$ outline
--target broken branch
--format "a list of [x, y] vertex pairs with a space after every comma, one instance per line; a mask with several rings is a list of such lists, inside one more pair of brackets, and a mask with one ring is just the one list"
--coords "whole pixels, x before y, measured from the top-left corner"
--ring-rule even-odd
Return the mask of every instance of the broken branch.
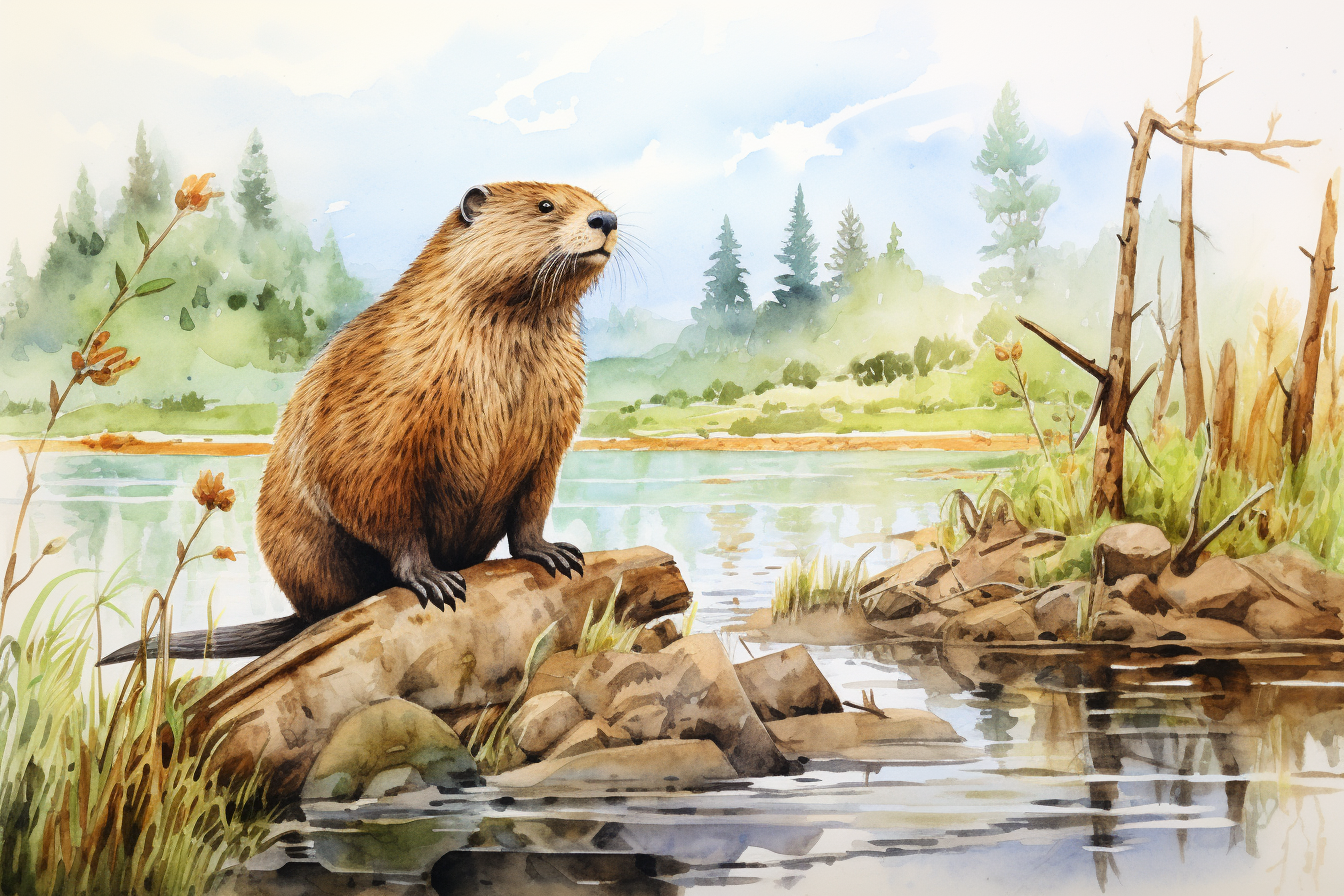
[[1130, 391], [1131, 398], [1139, 393], [1148, 380], [1158, 368], [1158, 363], [1154, 361], [1140, 378], [1137, 384]]
[[1075, 451], [1081, 446], [1082, 442], [1095, 419], [1104, 400], [1105, 394], [1109, 385], [1109, 378], [1099, 383], [1094, 398], [1084, 422], [1078, 434], [1073, 447]]
[[1233, 140], [1200, 140], [1181, 133], [1169, 122], [1156, 113], [1152, 113], [1156, 129], [1177, 143], [1199, 149], [1217, 152], [1224, 155], [1229, 151], [1245, 152], [1255, 157], [1279, 166], [1291, 169], [1291, 165], [1281, 157], [1268, 154], [1269, 150], [1284, 148], [1305, 148], [1319, 144], [1320, 139], [1308, 141], [1292, 139], [1284, 140], [1269, 140], [1261, 143]]
[[[1181, 113], [1192, 101], [1197, 101], [1201, 94], [1234, 72], [1230, 71], [1199, 87], [1192, 96], [1188, 96], [1186, 101], [1181, 104], [1175, 111], [1175, 113]], [[1272, 134], [1272, 122], [1271, 124], [1271, 136]]]
[[1088, 358], [1075, 348], [1069, 345], [1039, 325], [1019, 315], [1016, 318], [1020, 323], [1058, 351], [1071, 361], [1098, 380], [1102, 381], [1109, 378], [1108, 372], [1094, 361]]

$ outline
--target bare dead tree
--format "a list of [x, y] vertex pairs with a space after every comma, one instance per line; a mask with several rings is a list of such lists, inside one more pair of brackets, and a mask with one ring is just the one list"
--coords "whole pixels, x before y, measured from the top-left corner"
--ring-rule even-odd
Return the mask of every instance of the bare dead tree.
[[[1225, 154], [1232, 151], [1242, 152], [1283, 167], [1291, 167], [1283, 158], [1270, 152], [1285, 147], [1309, 147], [1320, 141], [1273, 139], [1273, 126], [1278, 117], [1272, 115], [1269, 139], [1260, 143], [1232, 140], [1203, 140], [1185, 133], [1147, 105], [1136, 128], [1125, 122], [1133, 142], [1121, 229], [1118, 237], [1121, 247], [1113, 309], [1109, 360], [1104, 369], [1036, 324], [1019, 317], [1019, 321], [1099, 381], [1090, 415], [1078, 437], [1080, 442], [1094, 416], [1099, 423], [1094, 456], [1091, 507], [1094, 514], [1109, 513], [1113, 519], [1125, 518], [1123, 458], [1124, 438], [1129, 434], [1147, 462], [1141, 443], [1127, 418], [1134, 397], [1158, 366], [1155, 362], [1133, 388], [1130, 384], [1135, 279], [1140, 221], [1141, 192], [1154, 136], [1160, 133], [1183, 146]], [[1196, 95], [1209, 87], [1211, 83], [1196, 90]], [[1191, 353], [1197, 367], [1199, 358]], [[1188, 341], [1183, 332], [1183, 348]]]
[[1311, 440], [1322, 336], [1330, 301], [1332, 275], [1334, 268], [1334, 247], [1338, 227], [1337, 198], [1340, 174], [1338, 169], [1326, 187], [1316, 252], [1311, 254], [1304, 247], [1300, 250], [1311, 260], [1309, 300], [1291, 385], [1284, 407], [1283, 443], [1289, 445], [1291, 462], [1298, 463], [1306, 453]]
[[[1204, 388], [1199, 349], [1200, 344], [1197, 309], [1194, 236], [1196, 229], [1193, 217], [1193, 172], [1195, 148], [1186, 144], [1182, 149], [1180, 241], [1181, 271], [1181, 353], [1187, 438], [1192, 438], [1205, 417]], [[1178, 125], [1188, 136], [1194, 136], [1198, 129], [1195, 122], [1197, 104], [1200, 94], [1214, 83], [1201, 87], [1204, 58], [1202, 51], [1202, 32], [1196, 17], [1193, 27], [1193, 53], [1183, 119]]]
[[1169, 328], [1163, 317], [1161, 278], [1164, 259], [1160, 259], [1157, 275], [1157, 289], [1156, 308], [1152, 313], [1164, 346], [1164, 357], [1153, 407], [1151, 429], [1155, 433], [1161, 432], [1164, 426], [1176, 364], [1181, 348], [1182, 321], [1179, 319]]

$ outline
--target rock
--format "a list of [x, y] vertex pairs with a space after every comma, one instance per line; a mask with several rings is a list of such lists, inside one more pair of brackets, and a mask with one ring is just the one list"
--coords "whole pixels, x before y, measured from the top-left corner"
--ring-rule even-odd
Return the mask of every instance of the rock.
[[915, 616], [933, 607], [950, 618], [975, 606], [1016, 595], [1030, 578], [1032, 558], [1054, 551], [1063, 543], [1064, 535], [1050, 530], [1028, 530], [1013, 517], [1010, 503], [1001, 501], [986, 509], [986, 517], [975, 532], [957, 550], [946, 556], [940, 551], [930, 551], [919, 554], [868, 581], [862, 591], [873, 619], [893, 620]]
[[633, 652], [649, 653], [658, 651], [682, 637], [671, 619], [664, 619], [641, 630], [632, 648]]
[[1106, 592], [1106, 596], [1123, 602], [1138, 612], [1149, 615], [1165, 613], [1172, 608], [1154, 582], [1148, 575], [1134, 574], [1119, 579]]
[[832, 747], [849, 747], [866, 743], [917, 742], [960, 742], [965, 741], [949, 723], [929, 711], [910, 709], [884, 709], [885, 718], [866, 712], [845, 712], [812, 717], [798, 717], [766, 723], [771, 736], [791, 750], [802, 745], [828, 745]]
[[640, 743], [665, 737], [668, 729], [668, 711], [666, 707], [653, 704], [633, 708], [621, 713], [611, 720], [611, 727], [622, 732], [634, 743]]
[[413, 770], [426, 785], [456, 788], [479, 785], [481, 781], [474, 761], [451, 728], [427, 709], [395, 697], [355, 711], [337, 725], [330, 740], [317, 756], [302, 788], [302, 799], [354, 800], [361, 797], [380, 772], [391, 769]]
[[1238, 624], [1244, 620], [1247, 612], [1256, 601], [1273, 598], [1272, 589], [1258, 576], [1234, 560], [1223, 555], [1215, 555], [1188, 576], [1179, 578], [1169, 567], [1158, 578], [1158, 587], [1166, 601], [1187, 616], [1201, 616], [1221, 619]]
[[944, 636], [947, 641], [964, 640], [979, 642], [1008, 641], [1028, 641], [1037, 639], [1038, 631], [1031, 615], [1016, 601], [1000, 601], [969, 610], [954, 617], [945, 628]]
[[313, 624], [284, 645], [230, 675], [196, 704], [188, 729], [193, 737], [223, 736], [213, 753], [213, 765], [230, 781], [246, 780], [261, 766], [272, 797], [289, 800], [299, 794], [310, 767], [340, 722], [357, 709], [390, 697], [405, 699], [433, 712], [508, 702], [518, 689], [530, 644], [554, 622], [555, 649], [574, 647], [590, 605], [607, 601], [619, 583], [615, 614], [639, 625], [685, 609], [691, 596], [670, 555], [649, 547], [590, 553], [583, 576], [553, 578], [531, 561], [516, 559], [486, 561], [462, 571], [470, 598], [453, 612], [421, 607], [413, 592], [394, 587]]
[[942, 639], [944, 630], [952, 618], [937, 610], [926, 610], [913, 616], [889, 620], [878, 620], [873, 623], [874, 627], [889, 633], [904, 637], [917, 638]]
[[422, 790], [428, 786], [416, 769], [409, 766], [397, 766], [382, 770], [373, 776], [364, 787], [362, 798], [377, 798]]
[[884, 710], [890, 718], [881, 718], [870, 713], [850, 712], [798, 717], [767, 723], [768, 729], [788, 756], [805, 756], [810, 759], [839, 758], [876, 761], [887, 760], [898, 761], [916, 760], [933, 761], [961, 760], [977, 756], [977, 752], [954, 746], [964, 741], [948, 723], [927, 711], [908, 710]]
[[1099, 605], [1093, 619], [1091, 641], [1126, 641], [1141, 642], [1155, 640], [1169, 630], [1152, 617], [1139, 612], [1123, 601], [1115, 598], [1105, 598]]
[[657, 740], [638, 745], [602, 750], [562, 759], [548, 759], [491, 778], [490, 783], [501, 788], [523, 788], [541, 786], [571, 788], [595, 787], [606, 788], [671, 790], [702, 786], [712, 782], [737, 777], [737, 772], [717, 746], [708, 740]]
[[839, 697], [816, 665], [805, 647], [796, 646], [786, 650], [738, 664], [735, 668], [738, 679], [756, 714], [765, 722], [801, 715], [842, 712], [842, 706]]
[[707, 633], [684, 637], [655, 654], [603, 653], [579, 658], [570, 650], [546, 659], [534, 677], [527, 699], [546, 691], [564, 689], [574, 697], [585, 711], [609, 726], [608, 737], [619, 723], [649, 725], [655, 714], [630, 715], [635, 710], [656, 705], [667, 712], [660, 728], [662, 737], [674, 739], [708, 739], [714, 741], [741, 775], [754, 777], [781, 773], [789, 767], [754, 711], [717, 636]]
[[610, 747], [618, 747], [629, 746], [633, 740], [623, 731], [617, 730], [600, 720], [594, 719], [585, 719], [557, 741], [546, 755], [546, 759], [563, 759], [598, 750], [604, 750]]
[[1033, 611], [1037, 627], [1044, 632], [1049, 632], [1062, 639], [1074, 639], [1077, 635], [1077, 624], [1079, 604], [1090, 586], [1086, 581], [1067, 581], [1053, 585], [1035, 599]]
[[937, 574], [949, 569], [940, 551], [924, 551], [871, 578], [862, 586], [860, 594], [866, 604], [871, 606], [870, 617], [884, 619], [900, 618], [905, 615], [911, 615], [909, 608], [923, 606], [922, 590], [937, 581]]
[[1250, 632], [1240, 626], [1219, 619], [1195, 617], [1183, 617], [1173, 614], [1163, 619], [1163, 625], [1168, 629], [1167, 638], [1173, 632], [1183, 635], [1182, 640], [1216, 642], [1245, 642], [1257, 640]]
[[1288, 544], [1280, 544], [1263, 554], [1240, 559], [1239, 563], [1265, 579], [1279, 597], [1303, 609], [1313, 607], [1324, 612], [1344, 612], [1344, 575], [1327, 569], [1314, 555], [1299, 546]]
[[1259, 601], [1252, 605], [1245, 614], [1244, 627], [1260, 639], [1339, 639], [1344, 636], [1340, 616], [1334, 613], [1324, 613], [1314, 610], [1305, 610], [1286, 601], [1274, 598]]
[[1100, 535], [1094, 547], [1094, 566], [1100, 569], [1099, 563], [1104, 563], [1105, 584], [1113, 584], [1119, 579], [1136, 574], [1156, 578], [1168, 565], [1171, 553], [1171, 545], [1162, 531], [1154, 526], [1138, 523], [1129, 523], [1111, 526]]
[[543, 754], [565, 734], [585, 720], [586, 715], [576, 699], [569, 692], [557, 690], [539, 694], [523, 703], [509, 723], [509, 731], [520, 749], [532, 756]]

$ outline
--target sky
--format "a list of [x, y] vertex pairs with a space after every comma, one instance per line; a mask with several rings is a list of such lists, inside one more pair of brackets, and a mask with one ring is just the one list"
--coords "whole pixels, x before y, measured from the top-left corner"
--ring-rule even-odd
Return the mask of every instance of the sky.
[[[399, 2], [166, 2], [37, 4], [5, 0], [0, 12], [0, 109], [7, 139], [0, 141], [0, 246], [19, 244], [31, 272], [41, 260], [57, 205], [65, 205], [81, 165], [86, 165], [104, 210], [116, 204], [140, 120], [179, 173], [214, 171], [230, 189], [248, 132], [260, 128], [280, 197], [319, 239], [331, 227], [355, 271], [385, 289], [473, 183], [521, 179], [571, 182], [602, 195], [638, 248], [624, 277], [609, 277], [585, 305], [589, 315], [639, 305], [679, 320], [698, 302], [722, 218], [732, 218], [754, 301], [768, 299], [794, 190], [801, 183], [824, 257], [830, 253], [841, 209], [852, 200], [876, 255], [895, 221], [916, 266], [965, 291], [986, 266], [976, 253], [990, 234], [971, 192], [984, 179], [970, 168], [1002, 84], [1012, 81], [1028, 124], [1051, 150], [1038, 172], [1062, 191], [1046, 219], [1046, 243], [1089, 246], [1120, 218], [1130, 145], [1124, 122], [1136, 122], [1147, 101], [1170, 118], [1185, 98], [1193, 17], [1203, 26], [1206, 78], [1234, 72], [1200, 99], [1202, 137], [1263, 140], [1271, 109], [1282, 114], [1275, 136], [1323, 140], [1311, 150], [1285, 150], [1292, 172], [1239, 154], [1200, 153], [1196, 169], [1196, 219], [1213, 237], [1209, 262], [1225, 276], [1255, 276], [1304, 298], [1308, 269], [1296, 246], [1314, 245], [1325, 181], [1344, 161], [1344, 107], [1338, 39], [1344, 19], [1339, 2], [1193, 3], [756, 2], [752, 0], [610, 4]], [[1158, 138], [1144, 197], [1179, 203], [1179, 148]]]

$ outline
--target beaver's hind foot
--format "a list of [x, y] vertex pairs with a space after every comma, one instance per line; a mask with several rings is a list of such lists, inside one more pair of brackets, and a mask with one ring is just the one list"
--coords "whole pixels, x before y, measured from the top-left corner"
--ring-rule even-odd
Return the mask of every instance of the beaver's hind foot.
[[574, 545], [562, 542], [552, 543], [542, 541], [536, 544], [523, 547], [511, 552], [515, 558], [529, 560], [537, 563], [553, 576], [562, 571], [570, 579], [575, 571], [582, 577], [584, 570], [584, 554]]
[[432, 566], [419, 569], [401, 579], [401, 584], [416, 594], [423, 609], [431, 603], [440, 610], [455, 609], [455, 600], [465, 601], [466, 595], [465, 580], [459, 572], [440, 570]]

